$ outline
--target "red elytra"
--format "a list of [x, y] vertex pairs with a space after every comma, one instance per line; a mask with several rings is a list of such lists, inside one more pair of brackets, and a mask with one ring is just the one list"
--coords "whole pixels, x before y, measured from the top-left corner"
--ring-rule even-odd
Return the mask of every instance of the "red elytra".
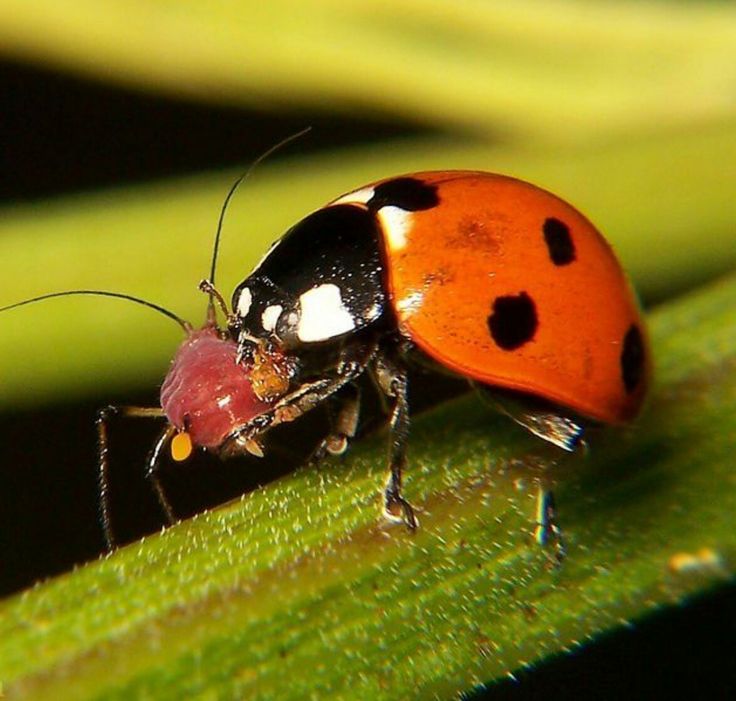
[[[572, 205], [540, 187], [508, 176], [471, 171], [440, 171], [416, 173], [380, 181], [338, 198], [335, 202], [371, 209], [371, 198], [380, 200], [375, 212], [386, 262], [386, 283], [400, 332], [437, 363], [463, 377], [491, 386], [526, 392], [572, 410], [585, 417], [611, 424], [628, 422], [638, 414], [645, 397], [651, 371], [646, 331], [636, 296], [610, 245], [594, 225]], [[396, 182], [413, 182], [412, 197], [422, 188], [436, 196], [437, 204], [408, 211], [402, 208]], [[379, 194], [383, 189], [392, 190], [394, 202]]]

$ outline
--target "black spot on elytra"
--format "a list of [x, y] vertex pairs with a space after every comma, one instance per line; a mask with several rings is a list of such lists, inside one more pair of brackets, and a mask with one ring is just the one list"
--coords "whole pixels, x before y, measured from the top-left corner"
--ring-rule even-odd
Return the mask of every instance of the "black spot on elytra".
[[575, 247], [570, 234], [569, 227], [563, 222], [555, 218], [551, 217], [546, 219], [543, 225], [543, 232], [545, 241], [552, 261], [555, 265], [560, 266], [566, 265], [574, 261], [576, 257]]
[[624, 338], [620, 361], [621, 365], [622, 379], [627, 392], [632, 393], [641, 382], [644, 368], [645, 353], [643, 340], [641, 332], [635, 324], [632, 324], [627, 331]]
[[533, 339], [538, 326], [538, 321], [534, 302], [525, 291], [517, 295], [501, 296], [495, 299], [493, 303], [493, 310], [487, 321], [492, 338], [497, 345], [504, 350], [515, 350]]
[[377, 186], [372, 197], [367, 203], [369, 210], [374, 212], [385, 206], [395, 206], [406, 211], [415, 211], [426, 210], [436, 207], [439, 203], [439, 198], [437, 192], [437, 186], [429, 184], [415, 178], [403, 177], [387, 181]]

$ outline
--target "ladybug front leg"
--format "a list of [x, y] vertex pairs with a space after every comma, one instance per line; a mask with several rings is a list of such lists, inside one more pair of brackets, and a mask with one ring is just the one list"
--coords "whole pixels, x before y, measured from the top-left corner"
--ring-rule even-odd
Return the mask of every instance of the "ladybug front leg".
[[406, 462], [407, 447], [410, 421], [408, 397], [408, 386], [406, 369], [399, 363], [394, 362], [385, 353], [376, 360], [375, 367], [376, 378], [391, 407], [390, 430], [389, 474], [384, 492], [384, 515], [392, 521], [403, 521], [410, 530], [416, 530], [417, 520], [413, 508], [401, 494], [402, 484], [402, 475]]
[[330, 423], [330, 432], [320, 443], [312, 455], [310, 462], [317, 463], [328, 455], [336, 456], [344, 454], [348, 447], [350, 440], [356, 435], [360, 411], [360, 388], [352, 383], [345, 386], [333, 399], [327, 406]]
[[[344, 348], [334, 376], [322, 377], [316, 380], [299, 385], [297, 389], [281, 398], [270, 410], [257, 415], [251, 420], [231, 433], [223, 442], [219, 450], [220, 456], [224, 458], [242, 453], [248, 441], [257, 438], [274, 426], [293, 421], [331, 398], [337, 393], [349, 386], [363, 373], [375, 354], [378, 345], [374, 342]], [[357, 422], [357, 408], [353, 420]]]

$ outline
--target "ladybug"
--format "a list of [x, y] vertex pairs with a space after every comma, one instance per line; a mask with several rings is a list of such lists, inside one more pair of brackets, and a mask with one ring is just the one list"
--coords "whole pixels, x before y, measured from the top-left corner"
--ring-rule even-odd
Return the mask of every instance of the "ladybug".
[[[529, 431], [569, 452], [581, 444], [585, 429], [590, 423], [619, 424], [633, 420], [643, 404], [650, 372], [647, 336], [636, 297], [608, 242], [580, 212], [549, 192], [512, 177], [475, 171], [439, 171], [417, 173], [379, 181], [344, 195], [303, 219], [278, 240], [246, 279], [235, 288], [228, 318], [228, 332], [237, 345], [237, 361], [251, 367], [249, 382], [259, 402], [268, 406], [233, 431], [219, 448], [227, 454], [244, 441], [255, 441], [273, 425], [293, 419], [325, 401], [333, 405], [334, 428], [320, 445], [319, 454], [343, 453], [357, 425], [359, 397], [355, 381], [368, 371], [390, 406], [390, 456], [383, 502], [386, 515], [416, 528], [415, 512], [401, 493], [410, 422], [407, 370], [415, 362], [458, 376], [492, 395], [498, 406]], [[541, 489], [538, 537], [542, 543], [559, 534], [550, 490]]]
[[[185, 460], [196, 445], [225, 457], [244, 453], [263, 455], [262, 437], [271, 427], [294, 420], [315, 407], [328, 402], [333, 427], [316, 450], [315, 457], [342, 454], [357, 431], [360, 397], [357, 380], [369, 372], [390, 409], [390, 450], [383, 504], [385, 515], [416, 529], [415, 511], [401, 493], [409, 430], [408, 371], [414, 363], [467, 380], [522, 427], [567, 452], [579, 448], [590, 425], [627, 423], [639, 413], [650, 381], [651, 365], [647, 336], [636, 297], [609, 244], [592, 224], [572, 206], [539, 187], [508, 176], [474, 171], [440, 171], [416, 173], [382, 180], [345, 194], [304, 218], [279, 239], [233, 293], [230, 308], [213, 282], [223, 212], [239, 181], [230, 189], [220, 217], [210, 277], [199, 284], [210, 299], [206, 324], [200, 330], [161, 307], [128, 295], [90, 290], [45, 295], [12, 306], [66, 294], [103, 294], [150, 306], [178, 322], [187, 333], [162, 384], [160, 408], [106, 407], [98, 416], [102, 518], [108, 547], [114, 547], [108, 500], [107, 424], [112, 415], [162, 417], [168, 420], [150, 455], [146, 473], [170, 522], [176, 518], [156, 473], [166, 446], [175, 460]], [[536, 537], [541, 544], [555, 540], [559, 559], [565, 554], [550, 486], [540, 480]], [[228, 320], [224, 328], [216, 323], [217, 306]]]

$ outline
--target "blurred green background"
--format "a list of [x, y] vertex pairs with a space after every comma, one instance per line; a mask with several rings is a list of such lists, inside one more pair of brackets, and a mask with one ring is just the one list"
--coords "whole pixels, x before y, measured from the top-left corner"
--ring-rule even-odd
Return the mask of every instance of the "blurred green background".
[[[377, 178], [418, 169], [474, 168], [509, 173], [549, 188], [583, 209], [611, 240], [649, 307], [734, 268], [736, 257], [736, 6], [728, 2], [517, 1], [455, 0], [207, 2], [0, 0], [0, 84], [3, 94], [0, 235], [0, 305], [49, 291], [88, 287], [119, 290], [154, 300], [197, 322], [205, 305], [195, 285], [205, 275], [219, 206], [230, 183], [247, 164], [280, 139], [311, 124], [313, 131], [266, 162], [236, 196], [225, 224], [219, 284], [230, 291], [272, 240], [303, 215], [345, 191]], [[112, 301], [74, 298], [0, 316], [0, 592], [7, 593], [95, 556], [103, 546], [95, 512], [93, 408], [112, 402], [156, 403], [156, 388], [179, 337], [174, 327], [144, 310]], [[702, 650], [697, 663], [719, 670], [721, 641], [734, 642], [734, 595], [726, 592], [686, 614], [672, 614], [636, 636], [627, 633], [495, 691], [507, 695], [619, 694], [611, 684], [623, 655], [639, 690], [651, 682], [647, 668], [673, 669], [672, 687], [689, 683], [685, 650], [671, 649], [679, 636]], [[120, 426], [115, 506], [127, 539], [158, 528], [160, 517], [141, 477], [123, 469], [143, 461], [151, 430]], [[222, 470], [207, 461], [169, 479], [176, 496], [192, 512], [266, 479], [271, 466]]]

